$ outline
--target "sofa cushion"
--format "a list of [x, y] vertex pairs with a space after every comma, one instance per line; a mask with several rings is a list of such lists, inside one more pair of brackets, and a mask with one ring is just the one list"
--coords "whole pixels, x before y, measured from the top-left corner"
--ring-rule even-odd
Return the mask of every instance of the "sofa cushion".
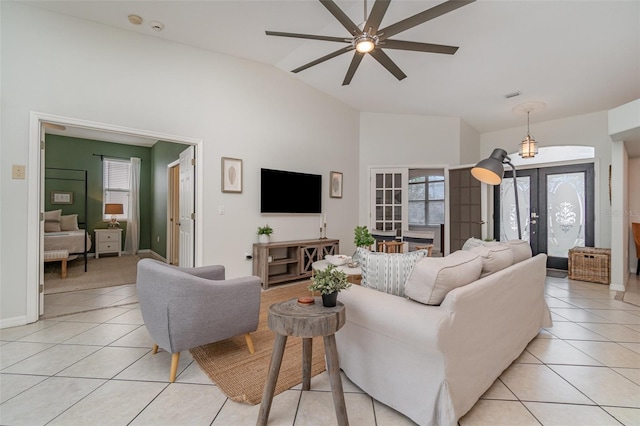
[[501, 244], [510, 247], [513, 253], [514, 258], [513, 261], [514, 264], [522, 261], [532, 257], [532, 252], [531, 247], [528, 241], [522, 240], [509, 240], [499, 243]]
[[478, 255], [470, 251], [461, 250], [444, 257], [422, 259], [417, 262], [406, 283], [405, 292], [408, 297], [420, 303], [431, 305], [437, 305], [441, 304], [448, 292], [456, 288], [470, 283], [478, 279], [482, 271], [482, 261]]
[[60, 222], [61, 214], [61, 209], [58, 210], [48, 211], [44, 213], [44, 232], [60, 232], [61, 230]]
[[481, 278], [506, 268], [512, 265], [514, 257], [512, 249], [508, 246], [495, 242], [497, 243], [488, 243], [481, 247], [476, 247], [470, 250], [470, 252], [475, 253], [480, 256], [482, 263], [482, 272], [480, 276]]
[[358, 254], [360, 259], [362, 274], [362, 286], [367, 287], [398, 296], [405, 297], [405, 284], [414, 266], [418, 260], [425, 258], [427, 255], [427, 250], [421, 250], [408, 253], [392, 253], [372, 252], [359, 247]]

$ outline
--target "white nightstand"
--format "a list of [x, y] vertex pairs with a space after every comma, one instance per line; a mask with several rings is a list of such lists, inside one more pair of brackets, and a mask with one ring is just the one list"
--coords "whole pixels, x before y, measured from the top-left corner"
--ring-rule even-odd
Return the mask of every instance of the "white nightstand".
[[122, 229], [118, 228], [119, 229], [95, 229], [95, 256], [97, 260], [100, 254], [112, 253], [116, 253], [121, 257]]

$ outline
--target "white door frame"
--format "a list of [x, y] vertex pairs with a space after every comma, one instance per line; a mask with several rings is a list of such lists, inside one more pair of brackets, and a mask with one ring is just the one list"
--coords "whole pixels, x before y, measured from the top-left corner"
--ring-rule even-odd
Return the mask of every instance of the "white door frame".
[[[203, 140], [189, 137], [127, 127], [106, 123], [97, 122], [39, 112], [31, 111], [30, 116], [28, 161], [27, 174], [28, 189], [27, 210], [27, 239], [26, 322], [30, 323], [39, 320], [39, 270], [43, 254], [43, 247], [40, 242], [41, 234], [40, 229], [41, 197], [41, 191], [44, 186], [42, 174], [39, 167], [41, 159], [40, 134], [43, 123], [50, 123], [73, 127], [77, 127], [113, 133], [152, 138], [165, 141], [196, 146], [196, 158], [202, 157]], [[203, 167], [197, 167], [195, 176], [196, 188], [196, 218], [202, 218], [203, 183]], [[195, 236], [195, 266], [202, 266], [203, 241], [202, 236], [199, 232]]]

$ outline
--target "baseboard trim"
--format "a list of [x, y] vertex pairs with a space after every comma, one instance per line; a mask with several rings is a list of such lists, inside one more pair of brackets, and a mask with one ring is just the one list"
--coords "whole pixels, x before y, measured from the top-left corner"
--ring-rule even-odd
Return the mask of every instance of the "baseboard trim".
[[26, 316], [22, 315], [24, 316], [20, 316], [11, 318], [0, 319], [0, 329], [8, 328], [12, 327], [25, 325], [28, 323], [27, 320]]
[[152, 250], [148, 250], [148, 251], [152, 256], [158, 260], [159, 260], [165, 263], [168, 263], [167, 259], [157, 253]]

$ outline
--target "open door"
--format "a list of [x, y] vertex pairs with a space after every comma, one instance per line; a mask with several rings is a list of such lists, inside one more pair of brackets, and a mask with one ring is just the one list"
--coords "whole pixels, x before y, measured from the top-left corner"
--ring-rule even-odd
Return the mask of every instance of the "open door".
[[179, 209], [180, 213], [179, 222], [179, 266], [184, 267], [194, 267], [195, 221], [195, 147], [191, 146], [180, 153], [179, 162], [179, 173], [180, 177], [179, 194]]
[[179, 223], [180, 213], [180, 174], [179, 159], [168, 165], [168, 199], [167, 248], [167, 259], [170, 264], [175, 265], [179, 265], [180, 229]]

